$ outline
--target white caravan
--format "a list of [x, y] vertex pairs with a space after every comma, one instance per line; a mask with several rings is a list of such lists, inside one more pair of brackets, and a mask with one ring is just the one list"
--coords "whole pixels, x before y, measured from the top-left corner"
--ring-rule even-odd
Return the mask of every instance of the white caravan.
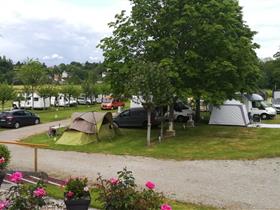
[[213, 107], [211, 113], [209, 124], [216, 125], [229, 125], [246, 126], [250, 123], [246, 106], [239, 101], [235, 100], [226, 100], [223, 105]]
[[23, 95], [23, 97], [24, 99], [20, 101], [20, 104], [18, 101], [14, 101], [13, 103], [13, 107], [16, 108], [25, 108], [27, 109], [32, 108], [33, 101], [34, 99], [34, 109], [38, 109], [49, 108], [50, 106], [50, 101], [49, 97], [45, 99], [36, 93], [34, 93], [32, 98], [32, 94], [28, 95]]
[[272, 107], [276, 109], [277, 113], [280, 113], [280, 92], [278, 89], [277, 91], [273, 91], [272, 106]]
[[77, 101], [76, 101], [71, 98], [70, 97], [70, 102], [68, 98], [69, 97], [65, 97], [64, 94], [59, 94], [57, 98], [52, 96], [51, 99], [51, 105], [54, 106], [64, 107], [67, 106], [75, 106], [77, 105]]

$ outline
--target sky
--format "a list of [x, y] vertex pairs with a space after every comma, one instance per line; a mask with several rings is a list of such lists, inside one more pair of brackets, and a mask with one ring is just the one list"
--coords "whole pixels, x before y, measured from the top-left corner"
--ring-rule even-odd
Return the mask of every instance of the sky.
[[[102, 51], [95, 47], [101, 39], [111, 34], [111, 30], [107, 24], [114, 20], [114, 16], [122, 10], [130, 10], [130, 5], [128, 0], [0, 0], [0, 56], [4, 55], [14, 61], [23, 61], [27, 58], [33, 58], [38, 59], [50, 66], [62, 63], [69, 63], [73, 61], [82, 62], [99, 62], [103, 60]], [[258, 56], [262, 58], [272, 57], [278, 51], [280, 44], [278, 37], [280, 34], [280, 15], [278, 15], [280, 8], [280, 0], [239, 0], [240, 4], [243, 8], [244, 19], [251, 29], [258, 32], [254, 41], [262, 46], [256, 51]]]

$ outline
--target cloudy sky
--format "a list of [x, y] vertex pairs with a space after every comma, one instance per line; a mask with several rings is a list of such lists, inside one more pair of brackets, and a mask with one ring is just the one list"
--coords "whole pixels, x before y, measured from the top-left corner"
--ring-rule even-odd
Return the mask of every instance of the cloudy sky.
[[[0, 0], [0, 55], [5, 55], [15, 61], [19, 60], [22, 61], [27, 58], [37, 58], [41, 61], [49, 65], [55, 65], [63, 62], [66, 63], [73, 61], [85, 62], [86, 61], [95, 62], [102, 61], [102, 52], [95, 48], [101, 38], [110, 34], [110, 30], [106, 24], [114, 19], [114, 15], [124, 9], [130, 9], [128, 0]], [[259, 33], [255, 36], [255, 41], [262, 46], [257, 52], [260, 58], [270, 57], [279, 49], [280, 43], [278, 37], [280, 34], [280, 15], [278, 15], [280, 8], [280, 0], [239, 0], [244, 12], [244, 19], [251, 28]]]

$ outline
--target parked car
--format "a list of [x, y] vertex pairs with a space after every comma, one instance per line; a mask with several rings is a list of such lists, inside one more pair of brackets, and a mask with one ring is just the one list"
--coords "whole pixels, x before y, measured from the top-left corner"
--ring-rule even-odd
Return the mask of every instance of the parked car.
[[124, 107], [125, 105], [125, 103], [120, 100], [116, 99], [112, 99], [114, 98], [110, 99], [109, 99], [105, 102], [101, 103], [101, 108], [102, 110], [106, 110], [117, 109], [119, 107]]
[[[146, 127], [147, 125], [147, 112], [145, 109], [140, 107], [141, 108], [131, 108], [122, 112], [112, 120], [118, 127]], [[151, 119], [151, 123], [152, 127], [158, 126], [160, 123], [159, 118], [158, 120], [156, 112], [152, 112]]]
[[7, 111], [0, 113], [0, 126], [3, 127], [9, 127], [18, 128], [22, 126], [39, 124], [40, 122], [40, 117], [35, 114], [29, 111], [19, 109], [17, 110]]
[[77, 99], [77, 103], [80, 105], [85, 105], [94, 104], [95, 102], [93, 99], [91, 102], [90, 98], [85, 99], [87, 98], [85, 97], [80, 97]]

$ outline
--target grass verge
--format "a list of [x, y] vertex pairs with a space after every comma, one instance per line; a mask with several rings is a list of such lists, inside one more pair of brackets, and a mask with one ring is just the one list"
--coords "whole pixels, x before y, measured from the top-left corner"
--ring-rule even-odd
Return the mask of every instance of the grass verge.
[[152, 139], [154, 139], [150, 147], [146, 147], [146, 130], [142, 129], [121, 129], [119, 135], [110, 140], [92, 143], [87, 145], [77, 146], [59, 145], [55, 144], [55, 139], [49, 138], [46, 134], [42, 134], [30, 137], [24, 140], [24, 142], [42, 144], [48, 144], [50, 149], [66, 151], [74, 151], [92, 153], [102, 153], [120, 155], [144, 156], [162, 159], [189, 160], [218, 159], [252, 159], [276, 157], [280, 156], [280, 129], [252, 128], [225, 126], [221, 126], [201, 125], [197, 127], [183, 129], [182, 124], [177, 124], [176, 129], [176, 137], [166, 139], [161, 143], [156, 142], [160, 131], [156, 129], [152, 129]]

